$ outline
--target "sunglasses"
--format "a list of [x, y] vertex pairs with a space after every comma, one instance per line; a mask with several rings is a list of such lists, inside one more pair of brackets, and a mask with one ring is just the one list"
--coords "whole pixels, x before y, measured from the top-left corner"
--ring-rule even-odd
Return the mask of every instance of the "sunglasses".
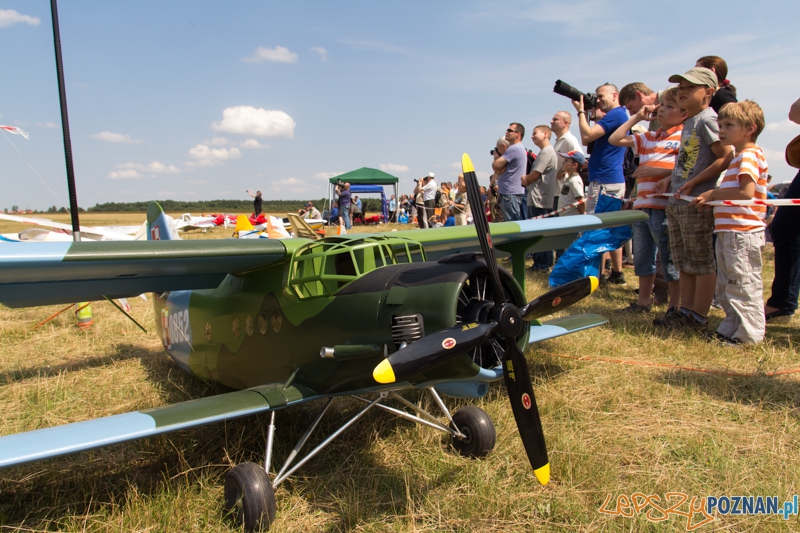
[[518, 131], [514, 130], [509, 128], [509, 129], [506, 130], [507, 133], [519, 133]]

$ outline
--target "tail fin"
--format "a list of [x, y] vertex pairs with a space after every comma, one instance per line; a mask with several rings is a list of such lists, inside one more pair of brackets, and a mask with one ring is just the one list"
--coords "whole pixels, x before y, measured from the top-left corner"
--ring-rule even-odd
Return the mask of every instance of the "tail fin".
[[267, 236], [271, 239], [277, 239], [290, 238], [290, 235], [283, 226], [282, 222], [279, 218], [267, 215], [266, 220], [267, 225], [266, 230]]
[[147, 214], [147, 232], [148, 240], [169, 240], [180, 239], [175, 228], [174, 222], [171, 217], [167, 216], [163, 211], [162, 207], [156, 202], [152, 202], [148, 205]]
[[237, 217], [235, 229], [233, 236], [236, 238], [242, 238], [246, 235], [255, 231], [254, 227], [247, 217], [244, 215], [240, 215]]

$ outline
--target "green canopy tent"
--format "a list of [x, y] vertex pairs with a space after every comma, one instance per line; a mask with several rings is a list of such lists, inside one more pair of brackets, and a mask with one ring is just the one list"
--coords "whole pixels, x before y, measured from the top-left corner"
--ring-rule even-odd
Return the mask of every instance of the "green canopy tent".
[[379, 186], [391, 185], [394, 187], [395, 205], [394, 220], [397, 220], [397, 210], [399, 207], [398, 195], [399, 191], [399, 178], [377, 169], [365, 167], [339, 175], [329, 179], [329, 185], [328, 206], [329, 210], [334, 204], [334, 194], [335, 184], [340, 181], [350, 183], [351, 187], [359, 185], [381, 185]]

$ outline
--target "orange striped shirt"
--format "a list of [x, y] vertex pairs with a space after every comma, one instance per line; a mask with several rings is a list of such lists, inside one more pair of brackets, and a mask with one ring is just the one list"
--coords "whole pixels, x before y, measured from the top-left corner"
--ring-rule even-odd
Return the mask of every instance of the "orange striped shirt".
[[[668, 130], [660, 129], [656, 131], [633, 135], [634, 151], [639, 157], [639, 167], [652, 167], [670, 170], [674, 168], [680, 145], [683, 125], [678, 125]], [[664, 209], [669, 201], [665, 198], [650, 196], [656, 184], [664, 178], [652, 177], [637, 178], [636, 185], [637, 189], [635, 201], [633, 207], [637, 209], [645, 208]]]
[[[718, 189], [741, 188], [741, 178], [746, 175], [756, 183], [753, 199], [762, 200], [766, 199], [768, 166], [760, 147], [756, 146], [746, 149], [736, 155], [729, 166]], [[766, 206], [714, 206], [715, 232], [756, 232], [765, 230]]]

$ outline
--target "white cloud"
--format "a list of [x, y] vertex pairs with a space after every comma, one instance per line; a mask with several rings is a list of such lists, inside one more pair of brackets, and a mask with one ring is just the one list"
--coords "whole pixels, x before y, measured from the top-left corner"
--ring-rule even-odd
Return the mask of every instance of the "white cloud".
[[265, 144], [261, 144], [257, 139], [248, 139], [242, 142], [240, 146], [245, 149], [263, 149], [270, 148], [270, 145]]
[[322, 173], [313, 174], [312, 179], [317, 180], [324, 180], [326, 181], [333, 177], [343, 174], [343, 172], [320, 172]]
[[253, 56], [242, 58], [242, 61], [253, 63], [260, 63], [264, 61], [290, 63], [295, 63], [297, 59], [298, 55], [281, 46], [277, 46], [273, 49], [262, 47], [258, 47]]
[[102, 131], [102, 132], [90, 135], [91, 138], [103, 141], [115, 143], [135, 144], [139, 144], [143, 143], [143, 140], [133, 139], [130, 135], [126, 134], [115, 133], [107, 131]]
[[765, 131], [786, 132], [792, 132], [800, 129], [800, 125], [793, 122], [787, 118], [781, 121], [777, 122], [770, 123], [765, 126]]
[[235, 106], [224, 109], [222, 121], [213, 123], [211, 128], [216, 131], [237, 134], [256, 136], [273, 136], [293, 138], [293, 132], [296, 125], [294, 121], [287, 113], [277, 110], [268, 110], [246, 106]]
[[408, 166], [404, 165], [396, 164], [386, 164], [383, 163], [379, 164], [380, 171], [381, 170], [388, 173], [399, 173], [408, 172], [409, 170]]
[[328, 60], [328, 53], [326, 49], [322, 47], [311, 47], [309, 50], [318, 54], [319, 54], [319, 58], [320, 62], [327, 62]]
[[38, 26], [41, 20], [37, 17], [33, 17], [28, 15], [24, 15], [14, 10], [8, 10], [0, 9], [0, 28], [8, 27], [14, 24], [21, 23], [25, 23], [31, 26]]
[[112, 179], [127, 179], [142, 178], [141, 174], [135, 169], [129, 169], [127, 170], [113, 171], [108, 174], [108, 177]]
[[284, 186], [290, 186], [290, 187], [303, 185], [307, 184], [305, 182], [294, 177], [289, 177], [291, 178], [286, 178], [278, 180], [278, 184]]
[[190, 167], [197, 167], [212, 166], [220, 164], [226, 161], [241, 158], [241, 153], [239, 149], [235, 147], [229, 149], [225, 148], [211, 148], [207, 145], [199, 144], [189, 150], [189, 154], [196, 159], [196, 161], [185, 163]]
[[223, 137], [215, 137], [210, 141], [207, 143], [216, 146], [225, 146], [229, 143], [228, 139], [227, 139]]
[[158, 161], [154, 161], [148, 164], [134, 163], [130, 162], [121, 164], [116, 166], [117, 170], [107, 174], [110, 179], [127, 179], [150, 178], [156, 177], [156, 175], [171, 174], [179, 173], [179, 169], [173, 165], [166, 165]]

